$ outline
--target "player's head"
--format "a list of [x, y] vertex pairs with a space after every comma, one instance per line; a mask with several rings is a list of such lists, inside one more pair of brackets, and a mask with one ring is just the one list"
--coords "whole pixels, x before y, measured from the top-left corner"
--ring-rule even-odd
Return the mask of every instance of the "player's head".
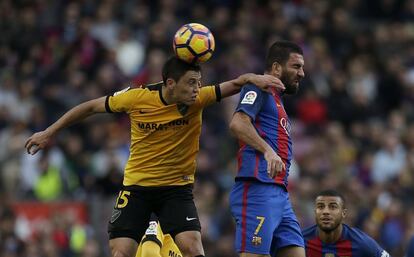
[[325, 190], [316, 195], [315, 201], [315, 218], [317, 226], [323, 231], [328, 233], [337, 229], [342, 222], [346, 215], [346, 210], [344, 197], [341, 194], [334, 190]]
[[199, 92], [199, 88], [201, 87], [201, 69], [199, 65], [195, 65], [187, 63], [181, 60], [176, 57], [170, 57], [165, 63], [162, 70], [162, 75], [164, 84], [167, 88], [168, 95], [174, 102], [189, 105], [193, 104]]
[[266, 72], [275, 76], [279, 78], [284, 84], [286, 88], [285, 93], [288, 94], [295, 94], [298, 90], [300, 81], [302, 80], [305, 75], [303, 69], [304, 65], [303, 52], [301, 48], [296, 44], [292, 42], [286, 41], [277, 41], [269, 48], [266, 59]]

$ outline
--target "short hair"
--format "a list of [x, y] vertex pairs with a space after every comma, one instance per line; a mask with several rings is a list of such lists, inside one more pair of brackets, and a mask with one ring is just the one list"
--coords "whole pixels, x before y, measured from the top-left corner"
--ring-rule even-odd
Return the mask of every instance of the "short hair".
[[173, 79], [177, 82], [187, 71], [194, 71], [198, 72], [201, 71], [201, 67], [199, 65], [195, 64], [190, 64], [183, 61], [174, 56], [171, 56], [164, 64], [162, 70], [162, 77], [164, 84], [165, 84], [168, 78], [172, 78]]
[[266, 67], [265, 67], [267, 71], [270, 71], [274, 62], [277, 62], [282, 65], [286, 63], [291, 53], [296, 53], [302, 55], [303, 55], [303, 51], [300, 46], [292, 42], [288, 41], [276, 41], [276, 42], [272, 44], [268, 51], [266, 58]]
[[339, 197], [341, 200], [343, 204], [343, 207], [345, 207], [345, 199], [343, 195], [337, 191], [332, 189], [326, 189], [328, 190], [324, 190], [318, 193], [315, 197], [315, 199], [320, 196], [324, 196]]

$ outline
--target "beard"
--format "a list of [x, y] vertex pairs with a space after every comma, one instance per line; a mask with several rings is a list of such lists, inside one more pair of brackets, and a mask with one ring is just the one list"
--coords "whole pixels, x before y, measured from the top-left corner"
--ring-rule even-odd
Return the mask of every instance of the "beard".
[[319, 225], [318, 227], [323, 231], [326, 233], [330, 233], [338, 228], [341, 223], [342, 222], [338, 222], [336, 223], [331, 226], [327, 227]]
[[294, 79], [290, 78], [287, 74], [287, 72], [283, 72], [281, 77], [280, 79], [285, 86], [286, 89], [285, 89], [284, 93], [286, 94], [293, 95], [297, 93], [298, 91], [298, 85], [295, 85], [294, 83]]

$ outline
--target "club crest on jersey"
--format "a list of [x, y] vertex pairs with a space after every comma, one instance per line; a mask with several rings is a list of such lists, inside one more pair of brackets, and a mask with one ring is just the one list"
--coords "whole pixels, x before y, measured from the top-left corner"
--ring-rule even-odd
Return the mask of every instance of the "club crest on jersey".
[[257, 97], [257, 93], [254, 91], [250, 91], [248, 92], [247, 92], [241, 102], [241, 104], [253, 104], [255, 101]]
[[262, 238], [258, 236], [253, 236], [252, 240], [252, 244], [255, 246], [258, 246], [262, 244]]
[[147, 235], [157, 235], [157, 227], [158, 225], [156, 221], [150, 221], [149, 223], [149, 227], [147, 229], [145, 233]]

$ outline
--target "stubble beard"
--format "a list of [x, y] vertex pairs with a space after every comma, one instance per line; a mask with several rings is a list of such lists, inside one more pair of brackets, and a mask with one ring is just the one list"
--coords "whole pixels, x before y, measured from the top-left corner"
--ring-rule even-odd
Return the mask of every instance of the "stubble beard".
[[338, 228], [341, 223], [339, 223], [335, 224], [335, 225], [331, 227], [327, 227], [319, 226], [320, 229], [324, 232], [328, 234], [334, 231]]
[[280, 79], [285, 86], [286, 89], [285, 89], [284, 93], [289, 95], [293, 95], [297, 93], [298, 89], [298, 86], [293, 85], [293, 84], [290, 80], [286, 73], [287, 72], [283, 72], [283, 73]]

